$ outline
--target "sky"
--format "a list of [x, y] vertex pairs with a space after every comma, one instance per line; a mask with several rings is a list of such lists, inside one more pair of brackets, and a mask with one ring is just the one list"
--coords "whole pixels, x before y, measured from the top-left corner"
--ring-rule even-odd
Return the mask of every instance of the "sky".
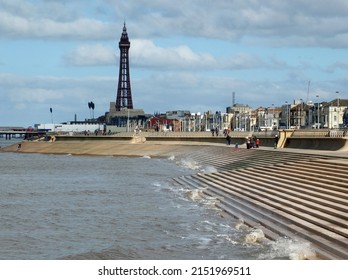
[[231, 106], [234, 92], [235, 103], [248, 105], [253, 108], [279, 106], [299, 100], [317, 102], [328, 101], [338, 98], [348, 98], [348, 0], [216, 0], [212, 1], [200, 0], [125, 0], [0, 0], [0, 126], [32, 126], [39, 123], [64, 122], [89, 118], [91, 114], [88, 104], [91, 100], [95, 104], [94, 117], [103, 115], [109, 110], [110, 102], [116, 101], [119, 65], [119, 50], [118, 45], [125, 22], [130, 42], [130, 74], [133, 106], [150, 114], [175, 110], [188, 110], [194, 113], [208, 111], [226, 111], [226, 107]]

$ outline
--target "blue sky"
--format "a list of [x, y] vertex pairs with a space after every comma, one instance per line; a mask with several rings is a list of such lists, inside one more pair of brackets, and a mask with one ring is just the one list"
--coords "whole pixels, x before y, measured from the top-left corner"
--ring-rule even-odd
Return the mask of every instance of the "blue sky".
[[[318, 1], [292, 0], [218, 0], [214, 1], [194, 0], [162, 1], [158, 0], [133, 0], [129, 1], [103, 0], [86, 1], [82, 0], [0, 0], [0, 126], [14, 125], [23, 126], [52, 122], [49, 108], [53, 108], [53, 122], [73, 121], [75, 114], [80, 121], [90, 117], [88, 102], [93, 101], [95, 105], [95, 116], [103, 115], [109, 108], [109, 102], [115, 101], [118, 75], [119, 53], [118, 44], [125, 20], [131, 44], [130, 53], [132, 94], [134, 107], [144, 109], [146, 113], [161, 112], [184, 109], [193, 112], [224, 110], [231, 104], [232, 92], [236, 93], [236, 102], [246, 104], [254, 108], [261, 107], [279, 106], [297, 99], [318, 101], [317, 94], [321, 101], [329, 101], [337, 97], [348, 98], [347, 88], [348, 84], [348, 28], [347, 24], [348, 4], [346, 0]], [[307, 89], [310, 80], [309, 94]]]

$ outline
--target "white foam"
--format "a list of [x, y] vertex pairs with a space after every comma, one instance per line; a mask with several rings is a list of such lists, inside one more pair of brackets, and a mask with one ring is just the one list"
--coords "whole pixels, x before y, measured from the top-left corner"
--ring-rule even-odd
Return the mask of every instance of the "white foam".
[[207, 173], [213, 173], [217, 172], [217, 169], [215, 167], [211, 166], [209, 166], [205, 167], [203, 170], [202, 168], [202, 172]]
[[292, 260], [298, 260], [311, 259], [315, 258], [315, 252], [311, 247], [310, 243], [308, 242], [295, 240], [287, 238], [281, 238], [271, 243], [271, 251], [269, 254], [268, 258], [276, 258], [283, 257], [288, 258]]
[[217, 211], [221, 211], [221, 209], [216, 206], [216, 204], [218, 201], [219, 200], [215, 197], [213, 197], [205, 196], [203, 202], [203, 204], [209, 208], [209, 209], [213, 209]]
[[151, 159], [151, 157], [147, 155], [145, 155], [141, 158]]
[[265, 241], [265, 236], [262, 230], [260, 229], [253, 229], [252, 231], [245, 236], [245, 242], [249, 244], [254, 244], [262, 242], [264, 239]]
[[168, 159], [169, 160], [173, 160], [171, 161], [175, 160], [175, 156], [173, 155], [171, 155]]
[[226, 236], [225, 239], [230, 243], [234, 245], [237, 245], [238, 243], [238, 242], [232, 239], [231, 236]]
[[200, 189], [194, 189], [196, 190], [191, 190], [186, 192], [185, 195], [190, 199], [193, 201], [203, 200], [202, 199], [202, 190]]
[[193, 160], [186, 159], [182, 159], [180, 162], [180, 165], [184, 167], [189, 169], [196, 170], [200, 168], [200, 164], [199, 166], [198, 163]]
[[244, 220], [239, 220], [234, 226], [235, 229], [240, 230], [245, 230], [249, 228], [248, 226], [244, 224]]

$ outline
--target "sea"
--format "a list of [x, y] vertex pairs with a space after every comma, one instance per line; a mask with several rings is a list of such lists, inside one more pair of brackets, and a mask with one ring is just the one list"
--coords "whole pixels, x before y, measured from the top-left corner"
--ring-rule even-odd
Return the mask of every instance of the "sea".
[[[177, 159], [173, 156], [165, 158], [97, 156], [84, 156], [14, 153], [0, 153], [0, 260], [59, 260], [63, 259], [102, 260], [254, 260], [292, 259], [310, 249], [308, 244], [299, 243], [284, 237], [274, 241], [266, 241], [261, 230], [248, 228], [241, 221], [225, 215], [216, 207], [214, 198], [199, 198], [189, 187], [175, 184], [171, 178], [202, 172], [215, 172], [214, 167], [202, 166], [188, 158]], [[22, 139], [6, 140], [0, 137], [0, 147], [16, 143]]]

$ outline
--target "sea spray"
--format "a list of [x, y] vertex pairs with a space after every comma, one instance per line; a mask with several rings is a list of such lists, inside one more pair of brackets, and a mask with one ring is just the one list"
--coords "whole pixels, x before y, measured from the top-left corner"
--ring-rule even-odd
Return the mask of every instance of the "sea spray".
[[197, 170], [201, 167], [196, 161], [189, 159], [183, 159], [179, 162], [179, 166], [180, 165], [186, 168], [193, 170]]
[[218, 172], [218, 171], [215, 167], [211, 166], [207, 166], [201, 170], [203, 173], [208, 173], [206, 174], [213, 173]]
[[194, 189], [196, 190], [191, 190], [186, 192], [186, 196], [193, 201], [195, 201], [202, 200], [202, 196], [203, 190], [201, 189]]
[[254, 244], [259, 243], [265, 240], [265, 236], [262, 230], [260, 229], [253, 229], [252, 231], [245, 236], [245, 242], [248, 244]]
[[151, 159], [151, 156], [145, 155], [141, 158], [147, 159]]
[[247, 230], [249, 227], [245, 224], [243, 219], [239, 219], [241, 220], [237, 220], [239, 221], [235, 223], [234, 228], [238, 230]]
[[277, 258], [288, 258], [292, 260], [316, 259], [315, 252], [311, 247], [310, 243], [308, 242], [296, 240], [288, 238], [281, 238], [271, 243], [271, 249], [269, 255], [263, 256], [270, 259]]
[[175, 156], [173, 155], [172, 155], [167, 159], [172, 161], [175, 160]]

